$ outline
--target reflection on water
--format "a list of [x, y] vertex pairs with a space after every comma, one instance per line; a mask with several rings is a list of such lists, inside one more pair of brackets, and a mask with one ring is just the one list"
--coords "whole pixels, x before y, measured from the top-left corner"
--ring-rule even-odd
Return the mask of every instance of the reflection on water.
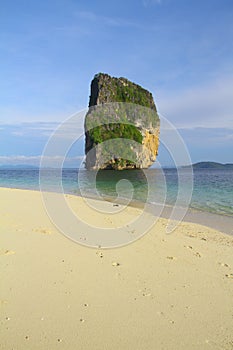
[[125, 198], [145, 202], [149, 199], [150, 202], [157, 200], [164, 201], [166, 194], [166, 181], [162, 170], [154, 169], [153, 172], [146, 170], [140, 170], [126, 170], [118, 171], [110, 170], [90, 171], [84, 170], [79, 172], [78, 183], [79, 181], [79, 191], [84, 195], [96, 195], [105, 198], [110, 196], [113, 200], [117, 198]]

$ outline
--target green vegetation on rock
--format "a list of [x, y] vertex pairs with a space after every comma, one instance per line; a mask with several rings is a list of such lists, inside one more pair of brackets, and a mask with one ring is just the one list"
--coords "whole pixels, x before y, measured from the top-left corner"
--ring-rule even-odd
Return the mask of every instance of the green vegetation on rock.
[[[85, 128], [86, 142], [85, 147], [87, 168], [109, 168], [120, 169], [138, 167], [143, 167], [146, 163], [150, 164], [157, 155], [158, 141], [153, 138], [155, 134], [158, 140], [159, 126], [159, 119], [153, 97], [151, 93], [140, 86], [124, 78], [118, 78], [112, 77], [106, 74], [98, 73], [93, 79], [91, 85], [91, 92], [89, 104], [89, 110], [85, 118]], [[138, 146], [143, 145], [143, 140], [147, 134], [147, 138], [148, 150], [144, 146], [145, 157], [142, 156], [143, 150]], [[117, 144], [106, 142], [115, 139], [122, 139], [131, 141], [126, 146], [125, 141]], [[89, 151], [98, 145], [102, 145], [96, 151], [88, 155]], [[108, 164], [103, 165], [103, 159], [108, 159]], [[150, 139], [155, 141], [149, 141]]]
[[100, 73], [96, 74], [91, 84], [91, 93], [89, 107], [96, 105], [100, 103], [117, 102], [133, 103], [156, 110], [152, 95], [149, 91], [134, 83], [129, 81], [128, 79], [111, 77], [106, 74]]
[[92, 140], [94, 144], [98, 144], [110, 139], [118, 138], [129, 139], [133, 140], [141, 144], [143, 139], [143, 138], [140, 132], [135, 126], [127, 124], [116, 124], [110, 123], [110, 124], [98, 126], [94, 128], [89, 131], [89, 135]]

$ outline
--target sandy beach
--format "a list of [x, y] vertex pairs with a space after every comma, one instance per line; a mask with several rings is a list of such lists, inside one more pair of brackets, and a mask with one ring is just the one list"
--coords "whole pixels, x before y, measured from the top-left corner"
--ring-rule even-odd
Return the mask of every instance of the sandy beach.
[[[205, 226], [184, 222], [170, 235], [165, 233], [166, 219], [160, 218], [154, 227], [142, 238], [122, 248], [108, 249], [97, 249], [85, 247], [72, 241], [60, 233], [52, 223], [45, 211], [40, 192], [0, 188], [0, 274], [1, 278], [0, 297], [0, 350], [53, 350], [57, 349], [68, 350], [143, 350], [172, 350], [233, 349], [233, 236], [227, 235]], [[66, 199], [72, 208], [85, 218], [87, 215], [81, 198], [68, 195]], [[99, 219], [92, 216], [93, 224], [102, 227], [109, 224], [109, 218], [103, 215]], [[141, 209], [128, 207], [125, 213], [120, 214], [123, 222], [125, 215], [133, 216]], [[117, 224], [112, 219], [111, 226]]]

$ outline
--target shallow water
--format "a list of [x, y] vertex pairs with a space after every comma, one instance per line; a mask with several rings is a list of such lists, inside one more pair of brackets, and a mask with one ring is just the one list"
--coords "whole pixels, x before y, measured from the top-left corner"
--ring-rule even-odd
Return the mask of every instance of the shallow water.
[[[190, 188], [188, 181], [190, 180], [190, 172], [186, 169], [179, 170], [179, 178], [180, 182], [178, 187], [178, 174], [176, 169], [163, 169], [163, 171], [156, 169], [140, 170], [118, 171], [102, 171], [96, 172], [84, 170], [68, 169], [63, 169], [62, 176], [62, 184], [65, 192], [80, 195], [107, 197], [114, 199], [118, 197], [144, 202], [147, 201], [151, 203], [165, 203], [170, 205], [174, 205], [177, 198], [178, 188], [181, 191], [178, 203], [177, 204], [181, 206], [188, 204], [190, 208], [194, 208], [202, 211], [225, 215], [229, 216], [233, 216], [233, 170], [212, 170], [206, 169], [194, 170], [193, 181], [193, 189], [190, 203], [187, 203], [187, 198]], [[39, 170], [35, 169], [0, 169], [0, 187], [7, 187], [23, 189], [39, 190]], [[44, 170], [45, 175], [43, 183], [47, 191], [56, 191], [57, 187], [57, 179], [59, 179], [59, 172], [56, 170]]]

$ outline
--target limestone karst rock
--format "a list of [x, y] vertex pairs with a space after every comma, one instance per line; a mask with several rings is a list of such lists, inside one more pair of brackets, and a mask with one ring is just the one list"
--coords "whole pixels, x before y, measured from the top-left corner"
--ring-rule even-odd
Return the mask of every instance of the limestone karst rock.
[[88, 111], [85, 118], [85, 142], [86, 164], [86, 169], [116, 169], [114, 170], [147, 168], [152, 165], [155, 160], [158, 153], [159, 139], [159, 129], [160, 123], [153, 97], [151, 93], [140, 86], [124, 78], [116, 78], [99, 72], [94, 78], [91, 83], [91, 92]]

